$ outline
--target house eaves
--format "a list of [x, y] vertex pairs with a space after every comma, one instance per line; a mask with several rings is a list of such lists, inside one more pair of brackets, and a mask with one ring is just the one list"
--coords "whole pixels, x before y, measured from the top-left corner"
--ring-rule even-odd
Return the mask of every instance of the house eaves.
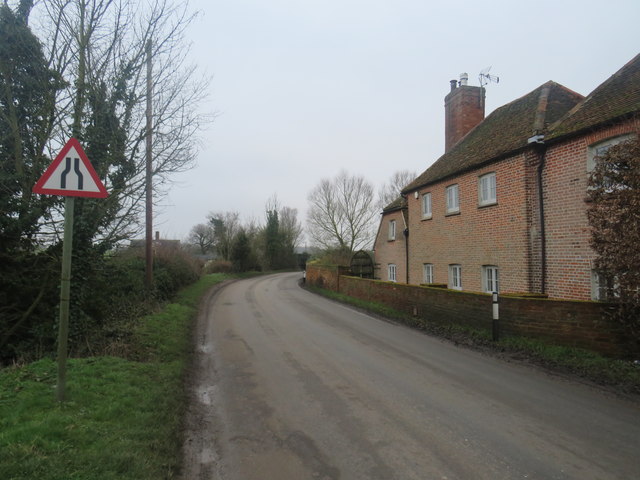
[[404, 196], [400, 196], [389, 204], [383, 208], [382, 214], [385, 214], [400, 210], [407, 208], [407, 201]]

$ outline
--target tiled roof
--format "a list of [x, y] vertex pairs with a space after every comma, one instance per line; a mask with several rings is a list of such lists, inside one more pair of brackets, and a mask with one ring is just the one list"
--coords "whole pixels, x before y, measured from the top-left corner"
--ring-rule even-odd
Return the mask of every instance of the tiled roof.
[[393, 211], [400, 210], [407, 207], [407, 201], [405, 197], [401, 196], [397, 198], [392, 202], [383, 208], [383, 213], [388, 213]]
[[548, 140], [579, 132], [609, 121], [618, 119], [627, 115], [640, 112], [640, 53], [593, 91], [585, 100], [552, 126], [551, 131], [546, 138]]
[[404, 194], [424, 186], [481, 166], [514, 153], [527, 146], [527, 140], [535, 134], [540, 133], [550, 124], [558, 120], [577, 104], [584, 97], [550, 80], [528, 94], [495, 110], [456, 144], [452, 149], [443, 155], [430, 167], [402, 190]]

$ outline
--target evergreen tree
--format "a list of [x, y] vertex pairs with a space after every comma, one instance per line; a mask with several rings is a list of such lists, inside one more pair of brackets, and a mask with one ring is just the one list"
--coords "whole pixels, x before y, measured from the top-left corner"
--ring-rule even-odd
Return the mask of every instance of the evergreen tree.
[[249, 238], [243, 228], [240, 229], [235, 238], [233, 245], [231, 259], [234, 269], [239, 272], [244, 272], [252, 269], [255, 262], [252, 261], [252, 255]]
[[277, 210], [267, 210], [267, 222], [265, 228], [265, 257], [266, 269], [271, 270], [282, 268], [282, 240], [279, 229], [279, 222]]
[[[56, 248], [46, 251], [39, 250], [35, 239], [42, 219], [57, 199], [50, 197], [34, 195], [31, 189], [51, 160], [43, 153], [53, 125], [55, 96], [62, 83], [57, 75], [47, 67], [41, 45], [26, 23], [32, 2], [22, 1], [15, 12], [5, 4], [0, 5], [0, 353], [0, 361], [12, 357], [21, 343], [35, 341], [45, 348], [52, 340], [52, 317], [47, 315], [54, 308], [56, 280], [59, 276], [59, 265], [55, 260]], [[36, 325], [38, 317], [49, 320], [49, 324]]]
[[50, 197], [43, 197], [32, 194], [31, 189], [51, 161], [43, 153], [51, 132], [54, 113], [55, 94], [62, 84], [55, 73], [48, 68], [39, 42], [26, 24], [26, 13], [16, 14], [4, 3], [0, 8], [0, 213], [0, 252], [7, 253], [31, 248], [41, 218], [53, 201]]

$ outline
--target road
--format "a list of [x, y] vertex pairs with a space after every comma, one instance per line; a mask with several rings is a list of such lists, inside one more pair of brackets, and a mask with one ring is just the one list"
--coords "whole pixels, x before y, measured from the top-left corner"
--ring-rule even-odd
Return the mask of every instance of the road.
[[376, 318], [313, 294], [297, 286], [301, 274], [280, 274], [239, 281], [226, 285], [203, 303], [198, 324], [191, 404], [187, 420], [184, 479], [270, 480], [476, 479], [640, 479], [640, 408], [636, 402], [621, 399], [589, 386], [523, 365], [509, 363]]

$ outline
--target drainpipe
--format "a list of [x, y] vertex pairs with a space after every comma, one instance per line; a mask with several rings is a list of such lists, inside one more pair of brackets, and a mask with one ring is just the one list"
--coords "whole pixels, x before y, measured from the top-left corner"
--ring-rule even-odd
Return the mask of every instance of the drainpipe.
[[546, 146], [544, 142], [544, 135], [536, 135], [528, 139], [528, 143], [536, 145], [540, 160], [537, 169], [537, 176], [539, 207], [541, 262], [541, 293], [546, 295], [547, 271], [546, 235], [545, 222], [545, 214], [543, 192], [544, 194], [543, 183], [543, 172], [546, 160]]
[[545, 125], [545, 121], [551, 88], [549, 83], [542, 88], [539, 99], [533, 126], [533, 136], [528, 139], [528, 144], [532, 144], [537, 151], [540, 158], [537, 171], [538, 193], [539, 200], [541, 256], [541, 293], [546, 295], [547, 271], [546, 232], [545, 225], [545, 221], [543, 178], [542, 178], [546, 160], [546, 154], [547, 148], [544, 139], [544, 134], [540, 133], [544, 131]]
[[405, 247], [406, 267], [405, 265], [406, 271], [406, 284], [409, 284], [409, 229], [405, 228], [404, 232], [405, 242]]
[[[409, 282], [409, 230], [405, 216], [404, 211], [401, 210], [401, 214], [403, 221], [405, 227], [403, 232], [405, 239], [405, 264], [406, 280], [405, 282], [408, 286]], [[403, 195], [402, 196], [406, 201], [408, 196]], [[407, 216], [408, 214], [408, 202], [407, 204]]]

